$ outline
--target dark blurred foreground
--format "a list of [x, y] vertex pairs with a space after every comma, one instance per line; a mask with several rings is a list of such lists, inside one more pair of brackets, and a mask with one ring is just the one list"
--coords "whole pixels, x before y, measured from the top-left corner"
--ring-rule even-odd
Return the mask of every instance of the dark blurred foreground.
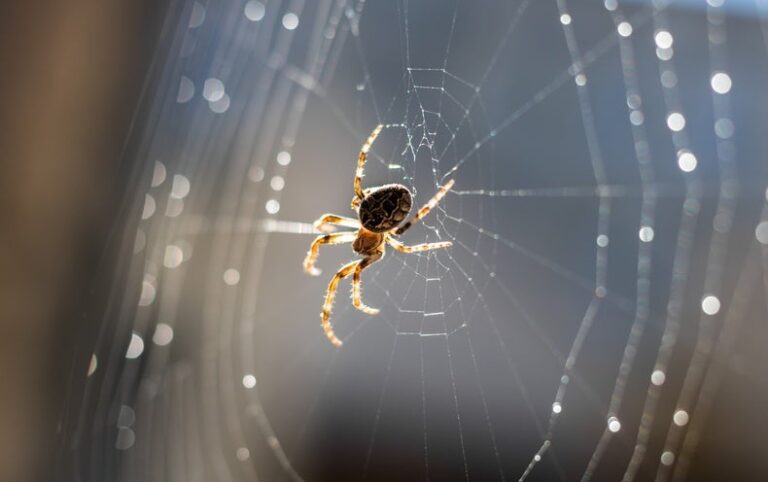
[[167, 2], [151, 0], [55, 1], [44, 2], [4, 1], [0, 20], [0, 223], [0, 428], [0, 481], [54, 480], [55, 454], [61, 440], [56, 435], [67, 395], [82, 388], [83, 379], [72, 380], [73, 368], [88, 363], [89, 328], [84, 326], [83, 306], [96, 267], [103, 259], [107, 233], [121, 193], [117, 175], [122, 153], [149, 66]]

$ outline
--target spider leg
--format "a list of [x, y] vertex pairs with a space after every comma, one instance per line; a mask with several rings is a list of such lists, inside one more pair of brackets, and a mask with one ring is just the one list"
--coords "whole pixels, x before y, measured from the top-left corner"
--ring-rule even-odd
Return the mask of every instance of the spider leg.
[[338, 286], [339, 281], [353, 273], [356, 267], [361, 261], [353, 261], [341, 267], [331, 280], [328, 286], [325, 301], [322, 308], [321, 319], [321, 325], [329, 341], [336, 347], [341, 347], [343, 343], [335, 334], [330, 322], [330, 316], [333, 303]]
[[380, 259], [384, 253], [382, 248], [381, 250], [374, 253], [361, 260], [356, 267], [354, 273], [352, 285], [352, 298], [354, 307], [370, 315], [375, 315], [379, 313], [379, 309], [372, 308], [361, 302], [361, 275], [363, 270]]
[[372, 132], [362, 147], [359, 155], [355, 178], [354, 181], [354, 190], [357, 197], [362, 200], [364, 197], [364, 193], [362, 187], [362, 179], [364, 171], [364, 167], [367, 159], [367, 155], [373, 143], [381, 132], [383, 125], [379, 124]]
[[448, 241], [431, 243], [426, 243], [410, 246], [404, 244], [388, 236], [386, 242], [392, 246], [396, 250], [405, 253], [410, 253], [426, 251], [435, 249], [446, 248], [452, 246], [452, 242]]
[[303, 263], [304, 271], [313, 276], [318, 276], [322, 271], [314, 267], [316, 261], [319, 254], [319, 249], [320, 245], [329, 244], [329, 245], [340, 244], [354, 241], [357, 235], [353, 232], [343, 232], [318, 236], [312, 243], [309, 251]]
[[394, 235], [400, 235], [407, 231], [410, 227], [428, 214], [439, 202], [443, 198], [447, 191], [449, 191], [454, 184], [454, 180], [450, 179], [447, 183], [440, 187], [435, 195], [419, 210], [415, 216], [400, 227], [394, 230]]
[[335, 231], [334, 225], [355, 228], [359, 228], [360, 224], [358, 220], [352, 218], [340, 216], [332, 214], [324, 214], [314, 222], [314, 228], [316, 231], [328, 233]]

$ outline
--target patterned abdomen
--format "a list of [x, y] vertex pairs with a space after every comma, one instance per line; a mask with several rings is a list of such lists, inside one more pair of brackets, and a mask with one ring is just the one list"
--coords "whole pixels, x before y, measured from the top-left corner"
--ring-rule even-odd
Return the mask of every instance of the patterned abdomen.
[[359, 207], [359, 218], [363, 227], [368, 230], [377, 233], [381, 233], [397, 227], [406, 217], [410, 211], [412, 204], [412, 197], [410, 192], [405, 186], [398, 184], [391, 184], [371, 189], [366, 195]]

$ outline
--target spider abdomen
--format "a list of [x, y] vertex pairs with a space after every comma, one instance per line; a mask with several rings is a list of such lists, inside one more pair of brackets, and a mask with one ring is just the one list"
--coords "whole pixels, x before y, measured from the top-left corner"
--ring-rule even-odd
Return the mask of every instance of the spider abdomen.
[[359, 217], [361, 224], [365, 229], [377, 233], [385, 232], [398, 226], [406, 217], [410, 211], [412, 204], [412, 196], [410, 192], [405, 186], [398, 184], [390, 184], [366, 190], [366, 194], [359, 207]]

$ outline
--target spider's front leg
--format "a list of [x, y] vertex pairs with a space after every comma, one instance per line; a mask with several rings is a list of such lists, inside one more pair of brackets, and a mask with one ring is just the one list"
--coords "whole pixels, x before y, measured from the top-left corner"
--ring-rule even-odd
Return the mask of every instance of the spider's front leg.
[[309, 251], [303, 263], [304, 271], [313, 276], [319, 275], [322, 271], [314, 266], [319, 254], [319, 249], [320, 245], [328, 244], [330, 245], [346, 243], [355, 241], [356, 233], [352, 232], [343, 232], [318, 236], [312, 243]]
[[352, 299], [354, 307], [370, 315], [375, 315], [379, 313], [379, 309], [372, 308], [362, 303], [361, 298], [361, 275], [363, 270], [380, 259], [384, 253], [382, 248], [380, 250], [368, 256], [359, 262], [354, 272], [352, 287]]
[[364, 174], [364, 167], [367, 159], [367, 155], [371, 147], [383, 128], [383, 125], [379, 124], [372, 132], [360, 150], [354, 181], [354, 190], [358, 199], [361, 200], [365, 197], [362, 187], [362, 178]]
[[324, 214], [313, 223], [314, 229], [319, 232], [330, 233], [335, 231], [335, 226], [342, 226], [352, 228], [359, 228], [360, 224], [357, 219], [331, 214]]

